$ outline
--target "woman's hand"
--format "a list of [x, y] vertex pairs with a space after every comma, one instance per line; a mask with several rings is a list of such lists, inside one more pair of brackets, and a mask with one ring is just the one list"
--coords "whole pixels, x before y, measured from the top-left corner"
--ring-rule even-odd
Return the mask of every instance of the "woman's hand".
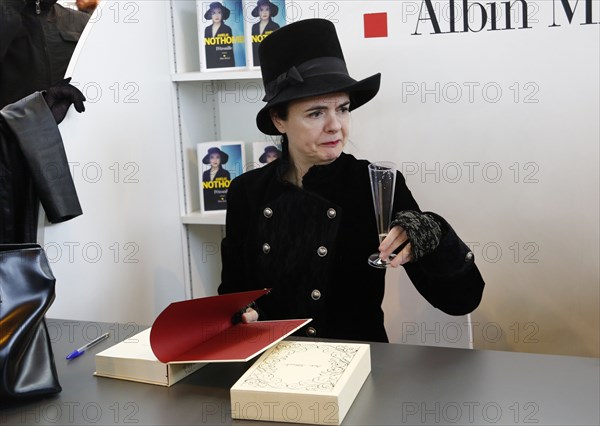
[[245, 313], [242, 314], [241, 319], [242, 323], [249, 323], [258, 321], [258, 316], [259, 318], [258, 312], [252, 308], [247, 308], [245, 312]]
[[255, 304], [251, 303], [250, 305], [242, 309], [234, 314], [231, 319], [233, 325], [241, 323], [249, 323], [258, 321], [259, 313], [250, 306]]
[[401, 246], [404, 246], [399, 253], [392, 259], [391, 264], [392, 267], [397, 267], [406, 263], [412, 260], [411, 249], [411, 243], [409, 242], [407, 232], [400, 226], [393, 226], [387, 236], [382, 242], [379, 247], [380, 257], [383, 260], [387, 260], [392, 253]]

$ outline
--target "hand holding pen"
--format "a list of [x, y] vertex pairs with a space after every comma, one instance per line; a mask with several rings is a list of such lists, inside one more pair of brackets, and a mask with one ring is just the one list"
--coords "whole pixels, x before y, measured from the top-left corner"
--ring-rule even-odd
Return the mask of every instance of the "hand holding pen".
[[110, 333], [105, 333], [90, 342], [89, 342], [83, 346], [73, 351], [68, 355], [66, 357], [67, 361], [75, 358], [81, 355], [88, 349], [107, 339], [109, 337]]

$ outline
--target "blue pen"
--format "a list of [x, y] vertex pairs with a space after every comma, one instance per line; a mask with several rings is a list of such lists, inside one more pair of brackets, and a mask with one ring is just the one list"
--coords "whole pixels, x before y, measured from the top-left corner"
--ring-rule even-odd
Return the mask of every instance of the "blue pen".
[[109, 337], [110, 333], [105, 333], [100, 336], [81, 347], [75, 350], [68, 355], [66, 357], [67, 360], [73, 359], [81, 355], [88, 349], [105, 340]]

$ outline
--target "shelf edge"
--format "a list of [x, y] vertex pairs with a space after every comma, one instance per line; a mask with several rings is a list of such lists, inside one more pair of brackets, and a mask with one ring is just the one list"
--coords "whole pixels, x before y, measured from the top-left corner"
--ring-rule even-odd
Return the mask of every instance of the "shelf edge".
[[181, 216], [181, 220], [182, 224], [189, 225], [225, 225], [226, 212], [204, 213], [200, 213], [199, 210], [191, 213], [187, 214]]
[[243, 70], [241, 71], [231, 71], [209, 72], [193, 72], [177, 73], [171, 74], [171, 80], [174, 82], [197, 81], [206, 81], [229, 80], [256, 79], [262, 79], [261, 72], [258, 70]]

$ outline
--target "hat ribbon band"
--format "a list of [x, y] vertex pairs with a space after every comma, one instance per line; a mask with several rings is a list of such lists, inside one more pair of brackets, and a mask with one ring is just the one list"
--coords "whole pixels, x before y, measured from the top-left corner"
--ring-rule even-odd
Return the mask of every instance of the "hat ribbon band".
[[265, 94], [263, 101], [269, 102], [282, 91], [288, 87], [303, 83], [304, 79], [321, 75], [332, 74], [341, 74], [348, 75], [346, 64], [341, 58], [335, 57], [320, 57], [305, 62], [297, 66], [293, 66], [266, 85], [265, 90]]

